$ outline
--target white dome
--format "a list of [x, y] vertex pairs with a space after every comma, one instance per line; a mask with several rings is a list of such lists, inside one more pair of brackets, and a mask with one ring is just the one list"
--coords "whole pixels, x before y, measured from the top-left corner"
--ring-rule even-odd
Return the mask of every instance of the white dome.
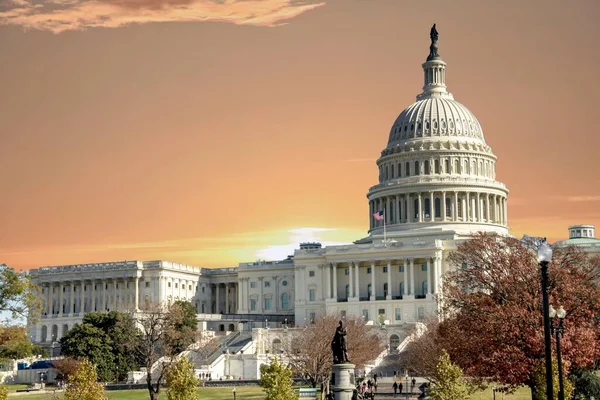
[[429, 138], [461, 139], [462, 138], [479, 141], [485, 143], [482, 129], [477, 119], [470, 110], [460, 103], [448, 97], [428, 97], [417, 101], [401, 112], [391, 128], [387, 148], [398, 145], [402, 145], [411, 140]]

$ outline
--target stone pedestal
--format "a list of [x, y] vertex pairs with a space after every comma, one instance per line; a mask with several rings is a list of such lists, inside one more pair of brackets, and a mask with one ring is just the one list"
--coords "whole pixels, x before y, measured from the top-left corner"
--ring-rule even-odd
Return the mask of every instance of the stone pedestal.
[[340, 364], [333, 364], [332, 369], [332, 373], [330, 385], [330, 388], [334, 395], [334, 400], [351, 400], [353, 391], [356, 387], [355, 380], [355, 365], [350, 363], [344, 363]]

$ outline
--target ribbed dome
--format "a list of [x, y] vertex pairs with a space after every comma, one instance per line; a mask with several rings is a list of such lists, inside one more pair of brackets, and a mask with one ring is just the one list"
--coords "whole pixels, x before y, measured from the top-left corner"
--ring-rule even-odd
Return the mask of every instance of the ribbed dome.
[[401, 112], [391, 128], [387, 147], [401, 145], [411, 140], [431, 137], [460, 139], [467, 138], [485, 143], [482, 129], [478, 121], [471, 111], [460, 103], [448, 97], [428, 97], [417, 101]]

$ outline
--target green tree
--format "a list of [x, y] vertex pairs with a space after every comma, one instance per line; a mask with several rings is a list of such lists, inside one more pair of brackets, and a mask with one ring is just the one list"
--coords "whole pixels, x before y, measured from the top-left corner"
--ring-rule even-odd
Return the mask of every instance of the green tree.
[[102, 384], [97, 382], [98, 378], [94, 365], [88, 360], [84, 360], [73, 374], [69, 376], [69, 384], [65, 392], [64, 397], [65, 400], [107, 400]]
[[175, 361], [167, 368], [166, 377], [168, 389], [167, 390], [167, 400], [193, 400], [198, 398], [197, 388], [199, 384], [199, 381], [195, 373], [194, 364], [189, 361], [186, 357], [181, 357]]
[[168, 339], [175, 355], [186, 350], [189, 346], [195, 342], [197, 331], [197, 311], [193, 304], [188, 301], [177, 300], [169, 309], [170, 328], [168, 334]]
[[139, 367], [135, 356], [136, 350], [139, 343], [140, 331], [135, 325], [135, 321], [131, 315], [124, 313], [112, 311], [107, 313], [101, 312], [97, 312], [86, 314], [83, 320], [83, 324], [88, 324], [104, 331], [110, 340], [114, 362], [113, 372], [118, 380], [126, 380], [128, 371], [135, 370]]
[[[537, 400], [546, 400], [546, 373], [545, 362], [541, 361], [537, 366], [534, 371], [535, 390], [533, 392], [533, 398]], [[554, 399], [558, 399], [559, 388], [558, 369], [558, 364], [557, 359], [553, 357], [552, 361], [553, 385]], [[573, 384], [567, 377], [566, 372], [563, 379], [564, 393], [564, 399], [566, 400], [570, 399], [573, 394], [574, 388]], [[563, 370], [566, 371], [566, 369], [563, 365]]]
[[8, 389], [4, 386], [0, 386], [0, 400], [7, 400], [8, 398]]
[[594, 369], [580, 369], [578, 370], [573, 370], [569, 376], [569, 379], [573, 382], [574, 388], [573, 398], [577, 400], [586, 400], [592, 397], [596, 398], [600, 398], [600, 377]]
[[446, 350], [442, 350], [440, 358], [436, 368], [436, 382], [432, 384], [432, 387], [429, 394], [434, 400], [466, 400], [469, 396], [469, 388], [467, 383], [464, 379], [462, 369], [457, 365], [452, 363]]
[[0, 326], [0, 360], [7, 360], [18, 359], [28, 357], [33, 354], [33, 346], [30, 340], [28, 339], [25, 327], [15, 326], [4, 327]]
[[12, 320], [22, 319], [23, 320], [28, 319], [30, 323], [35, 323], [40, 316], [43, 305], [43, 298], [40, 294], [39, 287], [31, 282], [30, 277], [25, 273], [18, 273], [11, 268], [4, 264], [0, 264], [0, 312], [8, 313], [12, 318]]
[[61, 349], [61, 354], [66, 356], [81, 360], [87, 359], [97, 367], [97, 375], [100, 380], [104, 382], [111, 381], [114, 377], [114, 356], [112, 350], [112, 340], [104, 331], [89, 324], [78, 324], [65, 336], [60, 339]]
[[292, 375], [292, 369], [282, 363], [275, 357], [273, 357], [270, 364], [263, 364], [260, 368], [261, 376], [260, 385], [263, 389], [266, 395], [265, 400], [296, 400], [296, 395], [292, 388], [293, 384]]

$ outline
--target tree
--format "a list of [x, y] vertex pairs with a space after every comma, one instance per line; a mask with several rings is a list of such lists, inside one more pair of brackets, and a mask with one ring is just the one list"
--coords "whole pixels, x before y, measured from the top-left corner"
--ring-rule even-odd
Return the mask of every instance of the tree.
[[192, 358], [196, 356], [202, 358], [205, 352], [210, 352], [216, 342], [211, 338], [205, 338], [204, 333], [191, 338], [186, 336], [190, 330], [185, 330], [183, 335], [179, 329], [184, 324], [185, 314], [179, 306], [174, 305], [170, 307], [156, 303], [147, 303], [142, 311], [138, 315], [137, 322], [140, 329], [139, 342], [137, 348], [137, 356], [141, 365], [145, 367], [147, 372], [146, 381], [149, 394], [151, 400], [157, 400], [160, 393], [160, 383], [164, 381], [165, 374], [182, 344], [182, 338], [195, 344], [189, 347], [188, 353], [183, 356]]
[[28, 339], [26, 330], [24, 327], [16, 326], [10, 326], [6, 327], [0, 326], [0, 360], [8, 360], [19, 359], [31, 356], [33, 353], [34, 347], [29, 339]]
[[0, 400], [7, 400], [8, 398], [8, 389], [4, 386], [0, 386]]
[[440, 358], [436, 368], [435, 375], [437, 379], [432, 385], [432, 387], [429, 393], [430, 397], [435, 400], [466, 400], [469, 396], [469, 390], [467, 382], [463, 379], [463, 373], [461, 369], [458, 365], [452, 363], [446, 350], [442, 350]]
[[76, 324], [72, 330], [60, 340], [61, 348], [61, 354], [70, 357], [80, 360], [88, 360], [97, 367], [97, 376], [102, 382], [107, 382], [112, 380], [114, 376], [113, 372], [114, 368], [114, 356], [112, 350], [112, 341], [108, 335], [101, 329], [86, 323], [81, 324]]
[[[546, 373], [545, 362], [540, 362], [534, 371], [534, 380], [536, 383], [534, 397], [537, 400], [546, 400]], [[553, 358], [552, 362], [553, 382], [553, 398], [558, 399], [559, 388], [560, 390], [558, 371], [558, 363], [556, 358]], [[570, 399], [574, 390], [573, 383], [566, 377], [564, 377], [563, 381], [564, 399]]]
[[571, 371], [569, 378], [573, 383], [574, 387], [573, 398], [576, 400], [586, 400], [592, 398], [600, 398], [600, 376], [592, 369], [575, 369]]
[[64, 397], [65, 400], [108, 400], [105, 395], [103, 386], [97, 382], [98, 379], [94, 365], [88, 360], [84, 360], [80, 364], [77, 370], [69, 378], [69, 384], [65, 392]]
[[[312, 387], [317, 387], [327, 382], [331, 374], [331, 366], [333, 362], [331, 347], [331, 343], [334, 333], [339, 321], [335, 316], [328, 315], [315, 321], [315, 323], [308, 326], [301, 331], [292, 333], [293, 337], [290, 345], [284, 347], [284, 351], [294, 372], [305, 379]], [[365, 324], [362, 318], [346, 317], [345, 323], [348, 333], [346, 338], [349, 360], [360, 370], [367, 362], [375, 360], [385, 347], [384, 342], [374, 329], [372, 329]]]
[[43, 298], [38, 287], [32, 283], [29, 276], [25, 273], [18, 273], [11, 268], [4, 264], [0, 264], [0, 312], [9, 314], [13, 321], [19, 319], [27, 319], [31, 323], [35, 323], [39, 317], [43, 306]]
[[[468, 376], [487, 378], [507, 385], [511, 388], [527, 384], [535, 393], [536, 385], [534, 377], [535, 368], [544, 360], [544, 349], [540, 273], [535, 252], [515, 238], [480, 233], [458, 245], [457, 250], [450, 255], [449, 260], [453, 268], [444, 278], [443, 295], [439, 300], [444, 319], [437, 329], [442, 348], [446, 349], [454, 362], [461, 366]], [[567, 311], [565, 322], [565, 332], [561, 342], [563, 358], [566, 366], [579, 367], [591, 366], [600, 354], [600, 331], [598, 321], [600, 314], [600, 289], [596, 283], [600, 269], [597, 259], [591, 259], [577, 247], [555, 249], [553, 260], [549, 266], [549, 301], [556, 307], [562, 305]]]
[[81, 361], [68, 357], [52, 361], [52, 364], [58, 373], [56, 379], [63, 381], [69, 381], [70, 377], [74, 375], [80, 367]]
[[198, 395], [197, 388], [199, 384], [199, 380], [196, 376], [194, 366], [186, 357], [180, 357], [169, 366], [166, 372], [167, 388], [167, 400], [192, 400], [197, 399]]
[[296, 395], [293, 389], [292, 369], [279, 361], [276, 357], [272, 357], [270, 364], [261, 365], [260, 370], [261, 374], [260, 385], [263, 389], [266, 395], [265, 400], [292, 400], [296, 399]]
[[196, 309], [191, 302], [179, 300], [175, 302], [170, 308], [171, 328], [169, 334], [169, 340], [173, 348], [173, 352], [176, 354], [184, 351], [195, 341], [197, 330], [197, 314]]
[[438, 379], [436, 375], [439, 361], [442, 354], [442, 341], [439, 335], [439, 318], [434, 318], [425, 322], [422, 330], [411, 333], [411, 341], [407, 346], [403, 356], [398, 358], [398, 361], [403, 363], [396, 366], [396, 370], [411, 370], [413, 375], [423, 377], [427, 379], [431, 382], [437, 382]]
[[131, 314], [113, 311], [106, 313], [101, 312], [89, 313], [84, 316], [83, 323], [102, 329], [110, 340], [114, 362], [111, 370], [114, 375], [119, 381], [127, 379], [127, 372], [138, 369], [138, 364], [135, 355], [139, 340], [140, 333]]

